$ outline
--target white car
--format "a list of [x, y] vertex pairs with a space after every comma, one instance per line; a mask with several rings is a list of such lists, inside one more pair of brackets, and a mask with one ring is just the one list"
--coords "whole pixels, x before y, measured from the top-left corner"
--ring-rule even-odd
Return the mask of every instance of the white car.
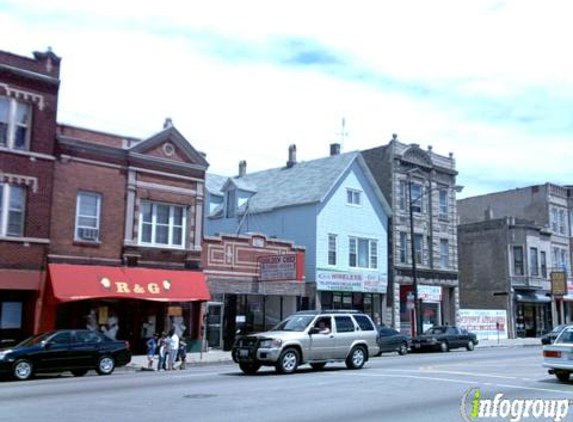
[[544, 346], [543, 349], [543, 366], [549, 368], [548, 372], [556, 376], [560, 381], [565, 382], [569, 381], [571, 373], [573, 373], [573, 325], [568, 325], [560, 333], [553, 344]]

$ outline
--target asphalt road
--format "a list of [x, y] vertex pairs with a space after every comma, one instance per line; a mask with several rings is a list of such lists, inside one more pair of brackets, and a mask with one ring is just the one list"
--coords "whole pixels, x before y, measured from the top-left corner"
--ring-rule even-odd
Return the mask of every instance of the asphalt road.
[[[118, 369], [112, 376], [45, 376], [26, 382], [0, 381], [0, 421], [101, 421], [142, 422], [147, 421], [240, 422], [293, 421], [297, 422], [404, 421], [462, 421], [460, 406], [464, 394], [479, 387], [483, 398], [491, 398], [499, 392], [509, 399], [573, 399], [573, 383], [561, 384], [540, 365], [541, 347], [515, 348], [477, 349], [471, 353], [463, 350], [446, 353], [426, 353], [401, 356], [390, 354], [371, 359], [362, 370], [352, 371], [339, 364], [327, 366], [324, 371], [315, 372], [304, 366], [294, 375], [278, 375], [270, 368], [263, 368], [256, 376], [244, 376], [235, 364], [224, 364], [192, 367], [184, 371], [162, 372], [136, 372]], [[564, 420], [573, 420], [573, 407]], [[505, 420], [480, 418], [473, 420]]]

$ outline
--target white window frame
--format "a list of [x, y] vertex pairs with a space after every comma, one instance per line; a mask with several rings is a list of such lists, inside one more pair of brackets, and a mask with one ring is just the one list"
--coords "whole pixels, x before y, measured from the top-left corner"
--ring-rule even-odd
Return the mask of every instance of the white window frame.
[[[336, 266], [338, 263], [337, 254], [338, 246], [337, 237], [339, 237], [335, 234], [328, 234], [327, 255], [327, 265], [332, 266]], [[331, 252], [334, 259], [332, 260], [335, 262], [331, 262]]]
[[[25, 188], [17, 185], [11, 185], [7, 183], [0, 183], [2, 190], [0, 200], [0, 236], [11, 237], [23, 237], [25, 229], [25, 222], [27, 193]], [[20, 223], [21, 229], [20, 233], [16, 234], [8, 233], [10, 211], [14, 211], [11, 207], [11, 192], [15, 189], [23, 190], [24, 198], [22, 210], [16, 210], [21, 213], [21, 219]]]
[[[4, 96], [0, 96], [0, 99], [4, 99], [7, 100], [8, 106], [8, 110], [7, 121], [2, 123], [7, 124], [7, 138], [5, 144], [0, 141], [0, 147], [22, 151], [28, 151], [30, 148], [31, 126], [33, 107], [28, 103], [19, 101], [13, 98]], [[16, 148], [14, 144], [15, 142], [15, 136], [17, 127], [26, 127], [26, 134], [24, 144], [21, 148]], [[25, 107], [28, 109], [27, 119], [25, 123], [21, 124], [16, 121], [17, 113], [19, 105]]]
[[[74, 238], [75, 241], [86, 242], [100, 242], [101, 208], [101, 194], [93, 192], [83, 191], [77, 192], [76, 201], [76, 216]], [[96, 197], [96, 215], [80, 215], [80, 205], [81, 197], [85, 196]], [[82, 226], [79, 219], [83, 217], [88, 218], [95, 218], [96, 222], [95, 227], [89, 226]], [[93, 233], [93, 236], [80, 236], [80, 230], [84, 230], [88, 233]]]
[[357, 206], [361, 206], [362, 205], [361, 196], [362, 192], [359, 190], [355, 189], [347, 188], [347, 200], [346, 198], [347, 205]]
[[[142, 201], [140, 206], [138, 226], [138, 244], [140, 245], [172, 249], [184, 249], [186, 241], [187, 213], [187, 206], [182, 205], [151, 201]], [[157, 221], [157, 207], [158, 205], [169, 206], [168, 238], [168, 243], [158, 243], [154, 242], [156, 237]], [[143, 232], [143, 224], [151, 224], [151, 242], [146, 242], [142, 240]], [[182, 232], [181, 237], [181, 244], [173, 244], [173, 227], [181, 227]], [[147, 204], [151, 206], [151, 215], [152, 219], [151, 223], [145, 222], [143, 220], [143, 207]], [[182, 212], [182, 222], [181, 226], [173, 224], [174, 209], [180, 208]]]
[[[348, 266], [351, 268], [370, 269], [378, 269], [378, 241], [374, 239], [363, 238], [354, 236], [349, 236], [349, 256]], [[358, 246], [360, 242], [368, 242], [368, 248], [367, 267], [361, 267], [359, 264], [361, 260], [359, 254], [360, 249]], [[352, 260], [352, 256], [354, 256], [354, 266]]]

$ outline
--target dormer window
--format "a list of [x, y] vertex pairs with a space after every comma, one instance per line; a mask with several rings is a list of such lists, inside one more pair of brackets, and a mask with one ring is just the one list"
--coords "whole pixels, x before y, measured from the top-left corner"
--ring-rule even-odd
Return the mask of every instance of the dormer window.
[[0, 96], [0, 146], [18, 150], [29, 150], [29, 145], [31, 114], [31, 109], [30, 105], [8, 97]]
[[228, 191], [227, 192], [226, 214], [226, 218], [231, 218], [235, 216], [236, 206], [237, 206], [236, 199], [236, 189], [232, 189]]

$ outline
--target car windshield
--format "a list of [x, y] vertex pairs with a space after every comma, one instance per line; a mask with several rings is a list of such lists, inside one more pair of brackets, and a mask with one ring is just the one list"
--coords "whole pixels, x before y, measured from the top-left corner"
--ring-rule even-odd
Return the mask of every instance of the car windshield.
[[443, 334], [446, 332], [446, 328], [444, 327], [432, 327], [425, 332], [425, 334]]
[[565, 326], [564, 325], [560, 325], [553, 328], [552, 332], [555, 333], [557, 333], [561, 331]]
[[271, 329], [270, 331], [296, 331], [301, 332], [305, 330], [310, 323], [314, 319], [314, 315], [296, 315], [289, 317]]
[[555, 343], [564, 343], [573, 344], [573, 327], [566, 327], [557, 338]]
[[43, 341], [53, 334], [53, 332], [48, 332], [46, 333], [45, 333], [30, 337], [26, 339], [17, 345], [17, 347], [28, 347], [40, 344]]

